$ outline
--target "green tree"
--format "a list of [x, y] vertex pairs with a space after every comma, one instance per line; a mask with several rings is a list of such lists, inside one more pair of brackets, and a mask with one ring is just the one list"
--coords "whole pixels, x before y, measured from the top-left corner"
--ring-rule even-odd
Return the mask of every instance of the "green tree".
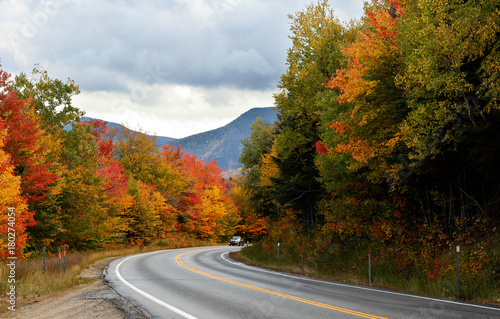
[[260, 163], [262, 155], [268, 153], [273, 143], [274, 138], [273, 134], [274, 130], [273, 126], [265, 122], [259, 117], [252, 123], [250, 136], [241, 141], [243, 149], [238, 160], [243, 164], [243, 168], [251, 173]]
[[321, 102], [333, 93], [325, 87], [330, 78], [340, 66], [341, 52], [341, 45], [344, 41], [344, 28], [328, 5], [327, 1], [320, 1], [315, 5], [309, 5], [304, 11], [291, 15], [292, 47], [288, 50], [287, 71], [282, 76], [278, 86], [279, 91], [275, 96], [276, 106], [279, 112], [278, 123], [278, 130], [275, 136], [274, 146], [277, 153], [275, 160], [280, 170], [280, 176], [273, 180], [276, 198], [281, 205], [290, 206], [298, 212], [298, 216], [305, 228], [311, 229], [318, 221], [316, 202], [323, 193], [323, 186], [318, 182], [319, 172], [314, 165], [315, 153], [314, 145], [320, 138], [320, 132], [318, 126], [321, 122], [321, 112], [324, 106]]
[[259, 119], [252, 123], [250, 136], [242, 141], [243, 149], [239, 159], [243, 166], [245, 173], [245, 182], [243, 187], [245, 191], [256, 210], [266, 215], [273, 215], [276, 211], [273, 201], [274, 194], [272, 185], [267, 185], [263, 188], [261, 184], [262, 175], [263, 157], [270, 153], [274, 140], [275, 127]]
[[114, 145], [117, 155], [125, 170], [129, 172], [137, 179], [154, 185], [157, 178], [157, 168], [160, 167], [160, 151], [156, 143], [156, 137], [148, 136], [145, 132], [122, 129], [117, 136], [117, 140]]
[[61, 231], [56, 237], [59, 242], [63, 242], [77, 249], [86, 249], [100, 247], [108, 243], [115, 238], [122, 238], [129, 229], [130, 220], [126, 218], [125, 213], [133, 203], [133, 200], [127, 192], [127, 179], [118, 163], [114, 162], [113, 154], [109, 152], [109, 144], [101, 140], [98, 123], [94, 122], [74, 123], [72, 129], [63, 134], [63, 150], [61, 158], [62, 170], [60, 190], [55, 196], [54, 200], [59, 208]]
[[80, 119], [84, 114], [84, 112], [73, 106], [71, 100], [73, 96], [80, 93], [79, 88], [72, 79], [68, 79], [65, 83], [58, 79], [51, 79], [46, 71], [37, 64], [32, 72], [31, 79], [24, 72], [16, 76], [11, 84], [11, 88], [18, 92], [21, 99], [28, 101], [30, 105], [34, 108], [36, 114], [40, 116], [42, 128], [56, 131], [71, 123]]
[[498, 181], [500, 176], [498, 167], [499, 155], [499, 134], [497, 129], [499, 117], [498, 92], [498, 67], [500, 63], [498, 35], [500, 26], [499, 1], [465, 1], [453, 0], [436, 2], [427, 0], [415, 2], [408, 1], [405, 5], [405, 17], [401, 25], [401, 46], [406, 65], [398, 78], [399, 84], [407, 94], [409, 112], [400, 127], [402, 140], [407, 148], [407, 164], [400, 170], [407, 173], [407, 186], [415, 196], [413, 200], [426, 220], [431, 220], [437, 215], [442, 222], [448, 224], [456, 217], [486, 216], [492, 220], [498, 219], [499, 215], [494, 208], [498, 203]]

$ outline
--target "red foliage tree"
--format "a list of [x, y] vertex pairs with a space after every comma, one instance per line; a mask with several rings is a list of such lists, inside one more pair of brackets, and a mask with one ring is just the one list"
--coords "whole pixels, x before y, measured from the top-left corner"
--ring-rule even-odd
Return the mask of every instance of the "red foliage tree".
[[46, 146], [41, 142], [44, 132], [40, 129], [39, 120], [31, 108], [27, 107], [26, 101], [19, 99], [18, 93], [7, 87], [10, 74], [0, 69], [0, 115], [7, 131], [7, 135], [5, 141], [4, 149], [11, 157], [11, 162], [15, 169], [15, 174], [21, 177], [21, 185], [22, 195], [27, 201], [28, 205], [32, 205], [45, 198], [50, 187], [57, 179], [57, 175], [49, 169], [54, 164], [45, 159]]
[[[3, 190], [11, 189], [9, 196], [2, 196], [5, 200], [2, 204], [1, 218], [3, 222], [0, 228], [0, 236], [9, 233], [15, 233], [9, 230], [15, 230], [16, 244], [16, 249], [8, 252], [2, 249], [1, 257], [5, 257], [7, 253], [13, 253], [20, 256], [27, 241], [26, 228], [35, 224], [34, 214], [32, 206], [45, 198], [51, 187], [58, 177], [51, 169], [53, 163], [47, 160], [46, 155], [47, 151], [44, 142], [44, 131], [40, 129], [38, 118], [32, 109], [28, 107], [26, 101], [21, 100], [16, 92], [8, 87], [10, 74], [0, 69], [0, 123], [2, 135], [1, 151], [4, 155], [0, 170], [8, 176], [12, 174], [15, 179], [10, 178], [15, 185], [2, 185]], [[16, 215], [10, 217], [15, 219], [7, 224], [5, 207], [7, 207]], [[6, 243], [1, 239], [0, 242]]]
[[111, 197], [120, 198], [127, 197], [127, 182], [128, 178], [124, 173], [125, 171], [122, 167], [121, 163], [114, 159], [113, 140], [105, 138], [108, 130], [107, 123], [104, 121], [92, 120], [88, 123], [93, 126], [91, 132], [96, 138], [96, 143], [98, 147], [98, 150], [96, 155], [98, 159], [98, 164], [96, 168], [96, 175], [102, 178], [104, 185], [103, 189], [106, 194]]

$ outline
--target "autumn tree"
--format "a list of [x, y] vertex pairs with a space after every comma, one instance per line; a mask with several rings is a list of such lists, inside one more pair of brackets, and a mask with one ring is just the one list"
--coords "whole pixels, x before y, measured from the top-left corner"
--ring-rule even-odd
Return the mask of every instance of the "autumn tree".
[[[340, 29], [334, 23], [328, 26], [319, 8], [326, 8], [326, 0], [296, 15], [292, 30], [293, 47], [289, 51], [287, 73], [282, 76], [275, 102], [280, 113], [272, 147], [256, 156], [254, 173], [246, 184], [253, 194], [263, 194], [262, 186], [275, 195], [262, 201], [276, 208], [278, 218], [270, 221], [260, 246], [270, 253], [276, 241], [293, 242], [295, 247], [304, 243], [309, 259], [330, 269], [332, 260], [356, 259], [352, 267], [364, 262], [368, 245], [377, 252], [375, 262], [381, 267], [396, 271], [405, 279], [424, 278], [433, 281], [450, 275], [446, 261], [437, 258], [448, 259], [450, 244], [464, 245], [477, 256], [471, 280], [485, 286], [499, 279], [485, 262], [497, 264], [497, 248], [485, 249], [497, 237], [500, 175], [498, 84], [500, 10], [498, 1], [423, 0], [413, 1], [373, 0], [365, 4], [364, 16], [358, 21]], [[304, 236], [305, 224], [323, 227], [313, 227], [312, 236]], [[316, 211], [308, 212], [305, 203], [312, 203]], [[314, 144], [314, 156], [308, 152]], [[316, 196], [307, 199], [308, 191]], [[338, 270], [346, 271], [343, 264]]]
[[187, 225], [194, 228], [194, 234], [201, 239], [211, 239], [220, 240], [227, 239], [236, 232], [236, 227], [240, 219], [236, 208], [230, 197], [227, 196], [226, 189], [216, 186], [212, 186], [210, 187], [205, 187], [202, 192], [200, 205], [198, 210], [192, 217], [191, 221], [193, 225]]
[[405, 97], [403, 91], [398, 88], [395, 82], [395, 77], [402, 64], [398, 40], [397, 21], [404, 13], [401, 7], [395, 2], [390, 6], [381, 2], [375, 2], [370, 6], [366, 8], [365, 26], [358, 32], [356, 40], [347, 44], [342, 51], [347, 63], [346, 67], [339, 69], [328, 83], [329, 88], [339, 89], [340, 93], [338, 100], [339, 105], [335, 121], [329, 123], [329, 129], [334, 131], [339, 139], [330, 142], [331, 152], [349, 154], [352, 159], [346, 168], [351, 171], [358, 171], [364, 167], [368, 168], [372, 173], [365, 175], [376, 183], [384, 179], [385, 172], [390, 169], [390, 161], [382, 162], [394, 156], [392, 152], [400, 140], [397, 127], [406, 111]]
[[488, 80], [495, 74], [491, 68], [491, 63], [496, 57], [496, 35], [498, 15], [490, 4], [475, 2], [456, 2], [438, 3], [430, 1], [373, 1], [366, 9], [364, 20], [355, 40], [348, 43], [342, 51], [346, 59], [346, 65], [337, 71], [328, 84], [329, 88], [340, 91], [337, 103], [323, 115], [328, 126], [317, 145], [319, 166], [322, 172], [322, 178], [331, 194], [331, 212], [352, 211], [357, 221], [351, 220], [350, 224], [358, 226], [364, 213], [364, 224], [370, 225], [386, 218], [386, 230], [401, 226], [396, 223], [392, 214], [403, 211], [409, 214], [401, 218], [415, 218], [428, 224], [445, 223], [450, 235], [454, 216], [495, 215], [487, 209], [496, 205], [497, 187], [485, 181], [497, 180], [498, 171], [492, 163], [499, 157], [483, 155], [498, 153], [494, 142], [487, 142], [485, 136], [497, 141], [498, 133], [492, 128], [498, 120], [494, 94], [488, 92], [495, 89]]
[[404, 33], [402, 37], [406, 64], [405, 72], [398, 79], [407, 92], [411, 112], [402, 128], [408, 145], [417, 152], [411, 159], [416, 161], [431, 158], [440, 153], [446, 145], [452, 148], [460, 141], [460, 132], [467, 126], [481, 126], [487, 123], [487, 113], [499, 108], [490, 77], [495, 74], [493, 61], [498, 62], [498, 48], [497, 37], [499, 21], [498, 8], [495, 2], [471, 1], [448, 1], [444, 4], [438, 4], [431, 1], [421, 0], [418, 5], [408, 4], [407, 16], [402, 27]]
[[154, 185], [158, 178], [158, 169], [160, 166], [160, 150], [156, 143], [156, 136], [150, 136], [145, 133], [146, 132], [123, 129], [118, 134], [114, 146], [117, 156], [122, 164], [124, 169], [137, 179]]
[[70, 79], [66, 84], [59, 80], [50, 79], [46, 71], [35, 68], [31, 80], [23, 73], [15, 77], [13, 81], [8, 84], [8, 89], [15, 94], [20, 101], [15, 108], [13, 103], [6, 119], [9, 123], [9, 135], [6, 146], [12, 154], [18, 172], [22, 177], [22, 190], [27, 199], [30, 211], [34, 214], [34, 223], [27, 229], [31, 238], [28, 249], [49, 245], [62, 230], [60, 218], [61, 213], [57, 198], [64, 180], [57, 178], [63, 174], [61, 165], [62, 127], [73, 120], [77, 120], [83, 113], [71, 105], [71, 99], [73, 95], [78, 93], [78, 87]]
[[10, 86], [13, 90], [17, 91], [21, 99], [29, 102], [29, 104], [40, 118], [40, 123], [43, 129], [57, 131], [74, 121], [79, 120], [85, 113], [72, 105], [72, 97], [80, 93], [79, 88], [74, 81], [68, 78], [66, 83], [58, 79], [51, 79], [46, 71], [37, 64], [32, 72], [31, 79], [23, 72], [15, 76], [13, 81]]
[[392, 166], [400, 160], [400, 141], [398, 125], [403, 119], [406, 109], [404, 92], [397, 86], [395, 78], [402, 66], [402, 60], [398, 43], [398, 22], [404, 15], [403, 8], [396, 2], [375, 1], [365, 7], [365, 15], [362, 25], [358, 26], [355, 38], [348, 42], [342, 50], [344, 65], [334, 73], [326, 86], [339, 95], [334, 101], [329, 100], [330, 106], [323, 114], [322, 139], [316, 144], [317, 152], [317, 164], [321, 172], [321, 180], [325, 185], [330, 195], [322, 204], [326, 222], [325, 230], [335, 230], [333, 235], [345, 240], [349, 238], [366, 237], [373, 222], [381, 212], [391, 212], [393, 206], [388, 197], [389, 185], [387, 178]]
[[157, 147], [155, 138], [149, 136], [142, 132], [135, 132], [124, 130], [118, 137], [115, 148], [123, 168], [132, 176], [129, 192], [135, 197], [135, 204], [127, 215], [131, 222], [131, 228], [127, 235], [137, 243], [141, 238], [148, 240], [161, 237], [169, 232], [180, 229], [192, 234], [201, 239], [220, 240], [232, 235], [239, 218], [235, 206], [227, 195], [228, 190], [222, 178], [222, 172], [213, 161], [206, 163], [195, 156], [182, 152], [181, 148], [176, 149], [172, 146], [164, 145], [161, 149]]
[[[20, 230], [19, 237], [23, 238], [26, 227], [35, 225], [35, 206], [40, 204], [47, 196], [58, 177], [54, 170], [55, 163], [51, 160], [50, 155], [58, 144], [40, 127], [39, 117], [25, 101], [21, 99], [18, 93], [9, 87], [9, 74], [0, 69], [0, 116], [5, 134], [3, 138], [3, 151], [9, 155], [10, 159], [9, 165], [13, 166], [15, 175], [20, 178], [20, 189], [23, 202], [28, 205], [28, 210], [20, 210], [18, 218]], [[21, 240], [19, 245], [23, 247], [26, 241]]]
[[125, 213], [133, 203], [133, 198], [127, 193], [128, 183], [120, 164], [115, 161], [109, 142], [101, 138], [105, 128], [104, 123], [92, 122], [74, 123], [71, 130], [64, 133], [61, 161], [64, 172], [62, 177], [64, 181], [57, 196], [61, 214], [62, 231], [56, 236], [60, 242], [64, 242], [77, 249], [95, 248], [106, 244], [116, 239], [124, 237], [129, 228], [129, 221], [125, 217]]
[[124, 218], [126, 212], [134, 203], [134, 198], [128, 193], [128, 177], [120, 162], [118, 162], [114, 154], [113, 141], [107, 138], [107, 132], [108, 130], [107, 123], [103, 121], [92, 120], [83, 124], [92, 126], [91, 134], [96, 137], [95, 142], [97, 145], [97, 164], [94, 169], [94, 173], [101, 181], [100, 185], [102, 200], [102, 205], [105, 210], [110, 223], [114, 223], [115, 227], [110, 230], [107, 235], [112, 240], [119, 239], [125, 235], [125, 231], [129, 230], [129, 221]]
[[40, 127], [38, 117], [28, 105], [19, 96], [17, 92], [7, 87], [8, 74], [0, 70], [0, 95], [1, 93], [0, 115], [7, 131], [4, 143], [4, 150], [10, 154], [12, 162], [15, 168], [16, 175], [21, 176], [21, 184], [23, 196], [26, 198], [28, 205], [32, 205], [45, 197], [50, 186], [57, 178], [55, 174], [50, 171], [51, 163], [46, 161], [47, 146], [41, 142], [45, 141], [44, 132]]
[[398, 77], [399, 85], [405, 90], [408, 100], [408, 114], [401, 126], [401, 135], [408, 150], [406, 172], [411, 178], [406, 186], [415, 195], [421, 215], [428, 220], [437, 216], [443, 223], [447, 223], [450, 234], [453, 226], [448, 223], [456, 217], [463, 219], [474, 216], [481, 216], [498, 221], [497, 209], [499, 189], [498, 150], [499, 133], [497, 128], [499, 119], [498, 88], [499, 43], [498, 36], [500, 21], [497, 1], [449, 1], [437, 3], [433, 1], [422, 0], [415, 3], [410, 1], [406, 3], [405, 16], [401, 26], [401, 45], [405, 59], [405, 68]]
[[[8, 131], [4, 128], [4, 124], [0, 121], [0, 224], [0, 259], [4, 261], [7, 256], [18, 256], [22, 254], [22, 249], [26, 243], [27, 237], [25, 232], [27, 226], [26, 221], [32, 216], [28, 213], [25, 201], [21, 195], [21, 178], [15, 175], [13, 166], [9, 154], [3, 150], [5, 137]], [[15, 232], [15, 241], [11, 241], [16, 246], [9, 246], [9, 233], [13, 234], [13, 229]]]
[[171, 223], [169, 229], [165, 229], [161, 226], [168, 222], [171, 209], [166, 203], [164, 198], [153, 186], [138, 180], [131, 178], [129, 182], [128, 190], [134, 199], [134, 204], [126, 214], [129, 224], [129, 228], [127, 232], [127, 237], [130, 242], [143, 245], [149, 243], [156, 238], [161, 238], [161, 234], [165, 234], [165, 230], [172, 230], [176, 224]]
[[258, 176], [254, 176], [256, 173], [256, 169], [261, 163], [261, 156], [269, 152], [274, 140], [274, 135], [273, 137], [274, 130], [273, 126], [265, 122], [259, 117], [252, 124], [250, 128], [250, 135], [245, 139], [241, 141], [243, 148], [238, 160], [243, 164], [243, 168], [246, 172], [247, 177], [252, 184], [251, 180], [258, 179]]
[[292, 46], [288, 51], [287, 63], [288, 67], [278, 85], [278, 92], [275, 96], [276, 106], [279, 112], [277, 133], [275, 135], [275, 148], [277, 155], [274, 161], [278, 166], [280, 173], [279, 177], [273, 180], [276, 198], [280, 205], [287, 205], [296, 210], [305, 229], [312, 229], [318, 221], [316, 202], [323, 193], [322, 184], [318, 183], [319, 172], [314, 165], [315, 151], [314, 145], [320, 138], [318, 126], [321, 121], [321, 111], [324, 106], [321, 102], [332, 94], [325, 86], [335, 72], [339, 68], [341, 55], [340, 48], [344, 40], [344, 28], [326, 1], [319, 1], [318, 4], [309, 5], [305, 10], [291, 16]]
[[242, 163], [245, 174], [245, 181], [243, 185], [244, 190], [255, 209], [257, 211], [267, 216], [276, 214], [277, 210], [273, 201], [274, 196], [273, 185], [262, 185], [261, 179], [266, 178], [270, 179], [272, 176], [262, 176], [263, 170], [267, 169], [262, 166], [270, 163], [274, 168], [278, 170], [272, 177], [276, 177], [280, 174], [275, 163], [263, 162], [263, 158], [267, 156], [267, 161], [272, 160], [269, 153], [273, 146], [274, 138], [275, 126], [267, 123], [258, 118], [251, 124], [251, 133], [246, 139], [242, 140], [243, 149], [238, 160]]
[[128, 189], [138, 189], [143, 191], [135, 191], [133, 194], [137, 201], [137, 195], [152, 196], [158, 200], [160, 197], [163, 202], [163, 206], [158, 206], [162, 211], [157, 213], [157, 217], [162, 219], [159, 227], [164, 231], [158, 234], [160, 237], [164, 234], [176, 228], [179, 210], [176, 208], [180, 206], [182, 194], [187, 186], [185, 176], [182, 171], [182, 166], [179, 161], [182, 157], [180, 150], [176, 151], [171, 147], [165, 145], [161, 149], [157, 146], [155, 137], [140, 131], [136, 132], [125, 129], [118, 133], [114, 147], [125, 171], [134, 179], [133, 183], [138, 183], [139, 181], [145, 185], [136, 186], [132, 185]]
[[183, 153], [180, 160], [188, 181], [188, 186], [183, 194], [183, 199], [181, 204], [183, 215], [182, 221], [184, 229], [202, 239], [219, 240], [226, 239], [234, 234], [239, 218], [237, 210], [232, 201], [227, 195], [228, 189], [222, 178], [222, 171], [217, 166], [214, 160], [207, 163], [190, 154]]
[[266, 219], [261, 212], [259, 212], [258, 208], [254, 206], [249, 194], [244, 190], [244, 181], [242, 181], [238, 178], [232, 178], [232, 185], [228, 194], [228, 195], [232, 200], [238, 211], [241, 219], [237, 227], [237, 232], [246, 240], [251, 241], [260, 237], [265, 234], [266, 226]]

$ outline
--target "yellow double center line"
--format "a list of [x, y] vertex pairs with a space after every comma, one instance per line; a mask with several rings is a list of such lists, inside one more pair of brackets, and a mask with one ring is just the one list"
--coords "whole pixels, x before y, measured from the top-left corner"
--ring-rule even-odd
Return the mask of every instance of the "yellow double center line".
[[388, 319], [386, 318], [368, 314], [326, 304], [314, 301], [309, 300], [291, 295], [282, 293], [275, 291], [254, 286], [232, 280], [204, 272], [195, 268], [188, 266], [182, 262], [181, 257], [187, 254], [197, 252], [201, 250], [187, 252], [177, 255], [175, 259], [178, 264], [184, 268], [185, 268], [199, 274], [218, 280], [243, 287], [262, 292], [296, 301], [332, 310], [349, 314], [365, 318], [376, 319]]

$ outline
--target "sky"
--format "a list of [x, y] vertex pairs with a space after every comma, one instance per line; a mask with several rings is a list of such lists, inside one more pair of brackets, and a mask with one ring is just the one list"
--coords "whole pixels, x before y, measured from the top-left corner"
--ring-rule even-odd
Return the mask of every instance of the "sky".
[[[123, 124], [132, 129], [138, 129], [161, 136], [180, 138], [220, 127], [230, 122], [251, 108], [274, 106], [273, 96], [281, 75], [286, 71], [286, 50], [291, 46], [288, 14], [302, 11], [314, 1], [308, 0], [172, 0], [164, 1], [52, 0], [37, 1], [11, 0], [0, 0], [0, 62], [2, 69], [14, 75], [23, 72], [29, 75], [36, 63], [48, 71], [49, 77], [63, 80], [70, 78], [79, 85], [81, 93], [73, 98], [73, 105], [84, 111], [90, 117]], [[330, 5], [341, 22], [359, 18], [363, 12], [363, 0], [329, 0]]]

